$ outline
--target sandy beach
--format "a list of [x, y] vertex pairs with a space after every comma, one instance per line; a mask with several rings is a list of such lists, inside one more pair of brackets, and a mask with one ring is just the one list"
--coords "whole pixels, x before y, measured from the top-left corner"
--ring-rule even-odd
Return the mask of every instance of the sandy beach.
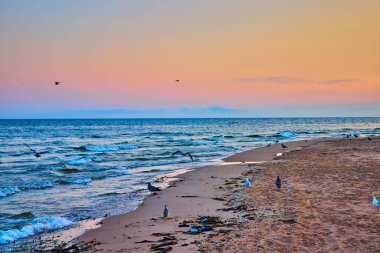
[[[105, 218], [101, 227], [87, 232], [78, 238], [76, 242], [96, 240], [100, 243], [96, 248], [102, 252], [232, 252], [377, 252], [380, 248], [380, 212], [372, 204], [372, 194], [380, 194], [380, 139], [376, 136], [370, 141], [366, 139], [323, 139], [285, 143], [288, 148], [283, 149], [280, 144], [255, 149], [224, 158], [225, 164], [218, 166], [206, 166], [178, 176], [179, 180], [170, 183], [170, 186], [157, 194], [151, 195], [134, 212]], [[191, 226], [198, 229], [203, 225], [208, 231], [192, 234], [187, 232]], [[282, 179], [282, 188], [277, 191], [274, 182], [278, 174]], [[169, 218], [162, 218], [162, 213], [165, 203], [169, 208]], [[246, 189], [243, 182], [246, 177], [251, 180], [252, 186]]]

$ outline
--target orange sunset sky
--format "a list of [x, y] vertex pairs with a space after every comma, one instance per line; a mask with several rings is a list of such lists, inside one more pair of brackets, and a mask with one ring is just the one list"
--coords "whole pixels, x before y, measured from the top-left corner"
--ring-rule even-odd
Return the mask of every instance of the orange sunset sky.
[[[304, 116], [380, 116], [380, 0], [272, 0], [268, 1], [244, 0], [139, 0], [131, 1], [99, 0], [25, 1], [0, 0], [0, 118], [67, 117], [134, 117], [171, 116], [175, 117], [220, 116], [281, 117]], [[56, 80], [62, 81], [61, 86], [53, 86]]]

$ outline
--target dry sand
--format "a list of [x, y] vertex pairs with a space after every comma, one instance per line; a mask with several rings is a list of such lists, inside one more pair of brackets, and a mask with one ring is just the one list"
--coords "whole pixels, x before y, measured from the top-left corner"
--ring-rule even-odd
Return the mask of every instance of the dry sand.
[[[203, 167], [179, 176], [180, 180], [172, 183], [170, 187], [154, 195], [149, 196], [137, 210], [126, 214], [106, 218], [100, 228], [90, 231], [79, 237], [76, 241], [89, 241], [95, 239], [101, 243], [97, 248], [102, 252], [192, 252], [200, 251], [213, 252], [380, 252], [380, 212], [372, 204], [372, 195], [380, 190], [380, 138], [374, 138], [370, 143], [367, 139], [349, 140], [337, 140], [325, 139], [287, 143], [288, 149], [282, 156], [277, 156], [284, 151], [279, 144], [260, 148], [234, 155], [225, 159], [227, 165]], [[214, 230], [194, 235], [186, 233], [189, 227], [178, 227], [184, 222], [190, 225], [198, 226], [204, 224]], [[214, 216], [220, 217], [221, 222], [207, 224], [199, 223], [199, 217]], [[278, 174], [283, 178], [283, 187], [279, 191], [275, 189], [274, 180]], [[161, 218], [164, 204], [168, 204], [170, 213], [168, 218]], [[245, 176], [252, 180], [252, 187], [244, 189]], [[253, 162], [268, 161], [259, 165]]]

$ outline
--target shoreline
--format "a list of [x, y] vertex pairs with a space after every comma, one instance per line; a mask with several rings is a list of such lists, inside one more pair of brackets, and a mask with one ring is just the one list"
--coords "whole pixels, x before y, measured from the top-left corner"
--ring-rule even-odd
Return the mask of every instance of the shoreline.
[[[202, 225], [199, 221], [199, 217], [211, 217], [216, 215], [226, 224], [241, 225], [253, 219], [248, 213], [240, 209], [244, 200], [244, 178], [249, 177], [252, 182], [252, 187], [256, 187], [256, 178], [262, 174], [261, 168], [271, 164], [279, 164], [291, 154], [303, 153], [299, 151], [333, 143], [346, 143], [350, 144], [366, 140], [366, 138], [351, 139], [326, 137], [316, 139], [302, 140], [274, 144], [269, 147], [263, 146], [236, 153], [219, 159], [220, 163], [199, 167], [182, 169], [163, 175], [164, 180], [159, 183], [169, 185], [157, 194], [148, 195], [136, 209], [130, 212], [96, 219], [81, 220], [79, 225], [68, 229], [58, 230], [47, 236], [42, 235], [42, 239], [51, 238], [69, 245], [75, 245], [97, 241], [96, 249], [102, 252], [147, 252], [153, 247], [161, 244], [169, 236], [174, 236], [175, 240], [169, 243], [169, 247], [175, 252], [194, 252], [207, 245], [207, 233], [195, 234], [188, 234], [189, 227], [178, 227], [182, 222], [192, 226]], [[169, 204], [169, 218], [162, 218], [163, 204]], [[228, 233], [228, 229], [219, 224], [222, 230]], [[289, 148], [283, 149], [280, 145], [284, 144]], [[218, 243], [212, 247], [219, 248]], [[380, 191], [373, 193], [380, 195]]]
[[[183, 242], [180, 250], [189, 251], [197, 250], [194, 244], [189, 244], [193, 236], [184, 234], [189, 228], [178, 228], [178, 221], [189, 219], [195, 219], [197, 215], [204, 216], [212, 215], [215, 212], [221, 215], [225, 219], [229, 219], [233, 218], [233, 214], [224, 214], [216, 209], [225, 209], [226, 205], [222, 204], [220, 200], [213, 200], [212, 195], [217, 193], [211, 187], [216, 186], [223, 185], [223, 181], [233, 178], [239, 177], [243, 173], [250, 169], [249, 167], [276, 159], [281, 154], [295, 150], [299, 150], [319, 142], [331, 138], [320, 138], [306, 141], [302, 140], [297, 141], [283, 142], [289, 147], [286, 149], [281, 148], [281, 143], [271, 145], [271, 147], [263, 146], [240, 152], [234, 154], [220, 159], [222, 163], [217, 165], [212, 165], [195, 168], [182, 174], [178, 175], [179, 180], [169, 182], [169, 186], [157, 194], [153, 195], [148, 195], [136, 209], [130, 212], [105, 218], [101, 227], [86, 231], [72, 242], [90, 241], [96, 238], [101, 244], [97, 249], [103, 249], [120, 250], [120, 252], [131, 250], [135, 252], [145, 252], [150, 250], [147, 243], [135, 244], [140, 241], [153, 241], [158, 238], [151, 235], [152, 230], [165, 234], [169, 231], [180, 231], [184, 235], [181, 239]], [[164, 204], [159, 202], [163, 198], [167, 199], [164, 202], [169, 205], [169, 218], [165, 219], [161, 218]], [[201, 192], [189, 185], [189, 181], [194, 181], [195, 179], [202, 182], [197, 182], [197, 187], [207, 188], [209, 193]], [[211, 183], [210, 180], [203, 180], [197, 177], [206, 175], [218, 182]], [[144, 227], [152, 227], [152, 229], [142, 229], [141, 225], [132, 227], [135, 222], [144, 224]], [[197, 210], [188, 211], [183, 210], [183, 205], [189, 208], [192, 206]], [[209, 176], [211, 171], [213, 176]], [[181, 195], [181, 199], [177, 198]], [[242, 165], [247, 168], [242, 168]], [[218, 178], [222, 180], [215, 180]]]

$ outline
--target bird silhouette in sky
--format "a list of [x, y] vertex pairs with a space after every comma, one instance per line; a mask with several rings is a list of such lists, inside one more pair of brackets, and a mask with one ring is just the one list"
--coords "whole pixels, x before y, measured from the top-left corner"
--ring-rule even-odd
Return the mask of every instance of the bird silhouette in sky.
[[61, 81], [56, 81], [53, 83], [57, 86], [61, 84]]
[[189, 156], [189, 157], [193, 162], [193, 157], [190, 152], [184, 153], [182, 151], [178, 150], [172, 154], [172, 157], [178, 154], [182, 155], [183, 156]]

